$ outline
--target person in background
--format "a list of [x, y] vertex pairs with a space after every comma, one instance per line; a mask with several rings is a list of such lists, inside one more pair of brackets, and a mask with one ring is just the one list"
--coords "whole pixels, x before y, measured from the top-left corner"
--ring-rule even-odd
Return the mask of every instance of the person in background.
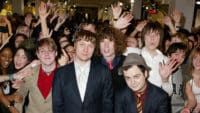
[[199, 85], [200, 81], [200, 47], [196, 47], [198, 48], [194, 48], [189, 57], [189, 65], [190, 73], [192, 77], [186, 84], [186, 93], [185, 91], [187, 98], [186, 104], [183, 110], [182, 109], [182, 113], [199, 113], [200, 111], [200, 89]]
[[185, 102], [185, 87], [187, 80], [189, 80], [187, 72], [187, 65], [184, 64], [185, 58], [186, 60], [187, 52], [187, 45], [186, 45], [183, 43], [174, 43], [170, 45], [166, 53], [168, 58], [170, 58], [175, 59], [178, 67], [172, 72], [172, 76], [173, 92], [171, 98], [172, 113], [179, 113], [183, 107]]
[[150, 69], [148, 80], [150, 80], [148, 81], [155, 85], [162, 88], [164, 90], [170, 95], [172, 95], [173, 90], [172, 83], [171, 74], [177, 67], [177, 65], [175, 59], [167, 59], [167, 58], [159, 49], [160, 46], [161, 48], [161, 44], [163, 36], [163, 29], [160, 23], [156, 22], [151, 22], [150, 20], [144, 27], [142, 31], [142, 39], [144, 43], [144, 47], [141, 50], [141, 54], [144, 58], [148, 66], [151, 67], [151, 71]]

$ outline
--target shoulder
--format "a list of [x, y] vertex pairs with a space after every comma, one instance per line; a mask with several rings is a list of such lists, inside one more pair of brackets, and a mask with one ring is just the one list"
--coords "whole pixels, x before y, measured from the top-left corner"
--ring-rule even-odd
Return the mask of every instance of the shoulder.
[[129, 95], [130, 93], [131, 91], [132, 93], [131, 88], [130, 90], [128, 86], [125, 87], [121, 88], [115, 91], [115, 99], [123, 99]]
[[74, 67], [74, 63], [72, 61], [72, 63], [59, 67], [56, 69], [56, 73], [61, 72], [62, 72], [72, 69]]
[[164, 97], [168, 98], [169, 97], [167, 93], [161, 88], [154, 85], [150, 83], [148, 83], [148, 89], [151, 94], [155, 96], [162, 97]]

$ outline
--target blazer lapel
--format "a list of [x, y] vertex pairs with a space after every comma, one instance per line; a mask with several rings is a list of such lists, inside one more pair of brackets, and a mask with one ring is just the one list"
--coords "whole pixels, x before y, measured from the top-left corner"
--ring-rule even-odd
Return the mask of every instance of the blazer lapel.
[[137, 107], [135, 106], [137, 106], [135, 97], [134, 92], [130, 89], [128, 87], [128, 90], [129, 96], [127, 101], [129, 101], [127, 105], [128, 106], [129, 106], [127, 111], [130, 113], [137, 113]]
[[98, 72], [94, 70], [96, 69], [93, 62], [91, 61], [90, 69], [87, 83], [85, 95], [83, 103], [84, 102], [85, 102], [91, 97], [91, 93], [92, 91], [91, 90], [93, 89], [93, 85], [94, 85], [96, 84], [92, 84], [95, 83], [96, 79], [95, 78], [96, 76], [95, 75], [96, 73], [94, 72]]
[[34, 73], [35, 71], [35, 74], [33, 78], [34, 85], [33, 83], [33, 85], [37, 87], [34, 87], [34, 88], [39, 99], [44, 100], [42, 101], [46, 100], [44, 99], [42, 94], [41, 93], [40, 89], [38, 87], [38, 83], [37, 85], [39, 76], [40, 67], [39, 65], [36, 69], [35, 67]]
[[150, 110], [151, 106], [151, 98], [157, 98], [152, 96], [152, 92], [149, 92], [153, 90], [152, 89], [151, 84], [147, 83], [148, 84], [147, 87], [146, 95], [143, 109], [143, 113], [146, 113], [152, 110]]
[[74, 100], [78, 101], [76, 102], [78, 103], [82, 103], [79, 90], [78, 88], [78, 84], [77, 83], [75, 70], [74, 63], [69, 64], [72, 66], [70, 66], [71, 70], [69, 74], [66, 76], [70, 76], [69, 80], [71, 80], [71, 84], [72, 92], [71, 90], [72, 94], [71, 96], [74, 96]]

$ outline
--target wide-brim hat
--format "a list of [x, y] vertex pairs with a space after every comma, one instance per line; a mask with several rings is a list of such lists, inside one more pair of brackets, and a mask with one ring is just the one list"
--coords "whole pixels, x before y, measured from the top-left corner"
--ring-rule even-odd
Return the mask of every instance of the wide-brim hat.
[[135, 65], [142, 65], [145, 69], [149, 71], [150, 70], [152, 69], [146, 64], [146, 63], [144, 59], [141, 55], [134, 53], [129, 53], [126, 57], [121, 67], [118, 69], [118, 72], [121, 76], [123, 73], [123, 71], [125, 67]]

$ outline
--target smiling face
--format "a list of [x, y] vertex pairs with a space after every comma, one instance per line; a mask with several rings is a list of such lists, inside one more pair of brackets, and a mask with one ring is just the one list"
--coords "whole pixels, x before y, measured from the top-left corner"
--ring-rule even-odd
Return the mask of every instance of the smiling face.
[[0, 67], [2, 70], [6, 70], [10, 64], [11, 63], [13, 54], [10, 48], [5, 48], [1, 51], [0, 56]]
[[28, 58], [25, 53], [24, 49], [21, 49], [17, 50], [16, 54], [14, 56], [14, 65], [17, 70], [21, 69], [22, 68], [29, 63]]
[[100, 42], [100, 51], [104, 58], [114, 58], [115, 54], [114, 41], [109, 39], [102, 39]]
[[15, 47], [18, 48], [21, 43], [25, 40], [23, 36], [18, 36], [15, 38], [15, 42], [13, 43], [15, 43]]
[[139, 67], [135, 65], [134, 65], [127, 70], [125, 70], [123, 71], [125, 80], [128, 86], [132, 91], [137, 92], [143, 92], [145, 89], [147, 84], [146, 81], [147, 76], [147, 72], [146, 70], [144, 74]]
[[197, 55], [194, 55], [192, 62], [193, 64], [194, 70], [200, 71], [200, 54], [195, 54]]
[[184, 61], [186, 56], [186, 54], [184, 50], [177, 49], [179, 50], [176, 50], [176, 52], [172, 53], [170, 57], [171, 58], [176, 60], [177, 64], [177, 65], [181, 65]]

